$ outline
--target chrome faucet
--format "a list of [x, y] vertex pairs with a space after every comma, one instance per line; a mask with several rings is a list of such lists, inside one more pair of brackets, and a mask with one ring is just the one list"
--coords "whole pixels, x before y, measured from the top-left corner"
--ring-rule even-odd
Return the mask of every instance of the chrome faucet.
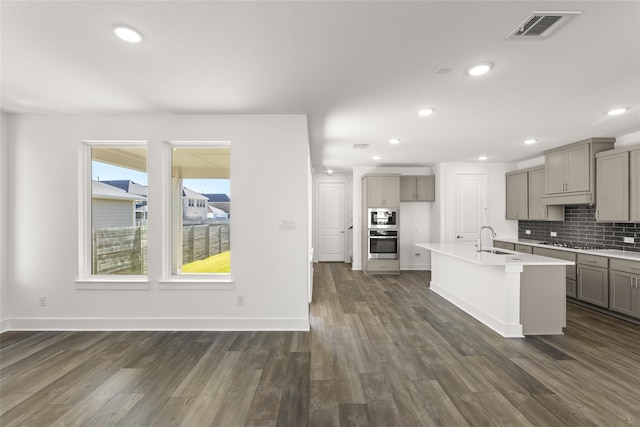
[[477, 243], [476, 248], [477, 246], [477, 252], [482, 252], [482, 231], [485, 229], [490, 229], [494, 238], [498, 236], [497, 235], [494, 229], [490, 226], [482, 226], [478, 231], [477, 239]]

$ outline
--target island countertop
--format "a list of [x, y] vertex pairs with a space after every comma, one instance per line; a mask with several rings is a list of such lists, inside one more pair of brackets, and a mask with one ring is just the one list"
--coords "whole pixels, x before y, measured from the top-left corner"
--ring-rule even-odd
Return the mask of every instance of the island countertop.
[[557, 265], [574, 265], [574, 262], [559, 259], [524, 253], [497, 248], [485, 247], [484, 250], [495, 250], [506, 254], [496, 254], [488, 252], [477, 252], [475, 243], [471, 242], [465, 242], [461, 243], [416, 243], [415, 246], [420, 248], [429, 250], [440, 253], [472, 263], [490, 266], [525, 266], [544, 265], [548, 266]]

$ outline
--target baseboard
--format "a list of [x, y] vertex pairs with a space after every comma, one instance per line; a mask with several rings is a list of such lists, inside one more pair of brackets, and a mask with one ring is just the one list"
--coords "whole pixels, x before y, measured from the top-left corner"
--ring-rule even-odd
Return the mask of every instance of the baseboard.
[[1, 320], [0, 321], [0, 333], [4, 332], [9, 330], [9, 324], [8, 319], [3, 319]]
[[461, 297], [451, 292], [447, 289], [436, 282], [430, 281], [430, 290], [439, 295], [496, 332], [506, 338], [519, 338], [524, 337], [521, 324], [510, 324], [504, 323], [490, 314]]
[[360, 264], [352, 263], [352, 270], [362, 270], [362, 264]]
[[211, 331], [310, 331], [309, 318], [12, 318], [5, 321], [2, 331], [15, 330], [94, 331], [112, 330], [141, 331], [192, 331], [196, 330]]

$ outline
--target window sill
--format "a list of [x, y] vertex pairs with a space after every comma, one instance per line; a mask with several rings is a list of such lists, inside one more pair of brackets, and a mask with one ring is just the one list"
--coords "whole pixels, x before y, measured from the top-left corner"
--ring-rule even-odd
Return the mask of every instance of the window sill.
[[76, 289], [85, 290], [150, 290], [150, 284], [149, 279], [145, 276], [112, 276], [110, 277], [102, 276], [93, 277], [84, 279], [79, 279], [75, 281]]
[[178, 276], [172, 276], [159, 281], [159, 289], [164, 290], [233, 290], [235, 287], [233, 279], [229, 276], [187, 275], [182, 275]]

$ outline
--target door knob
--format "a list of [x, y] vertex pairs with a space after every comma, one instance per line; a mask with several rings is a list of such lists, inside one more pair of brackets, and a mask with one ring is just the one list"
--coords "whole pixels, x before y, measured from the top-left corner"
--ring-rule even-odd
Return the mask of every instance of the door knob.
[[462, 239], [463, 237], [464, 236], [457, 235], [456, 238], [458, 239]]

